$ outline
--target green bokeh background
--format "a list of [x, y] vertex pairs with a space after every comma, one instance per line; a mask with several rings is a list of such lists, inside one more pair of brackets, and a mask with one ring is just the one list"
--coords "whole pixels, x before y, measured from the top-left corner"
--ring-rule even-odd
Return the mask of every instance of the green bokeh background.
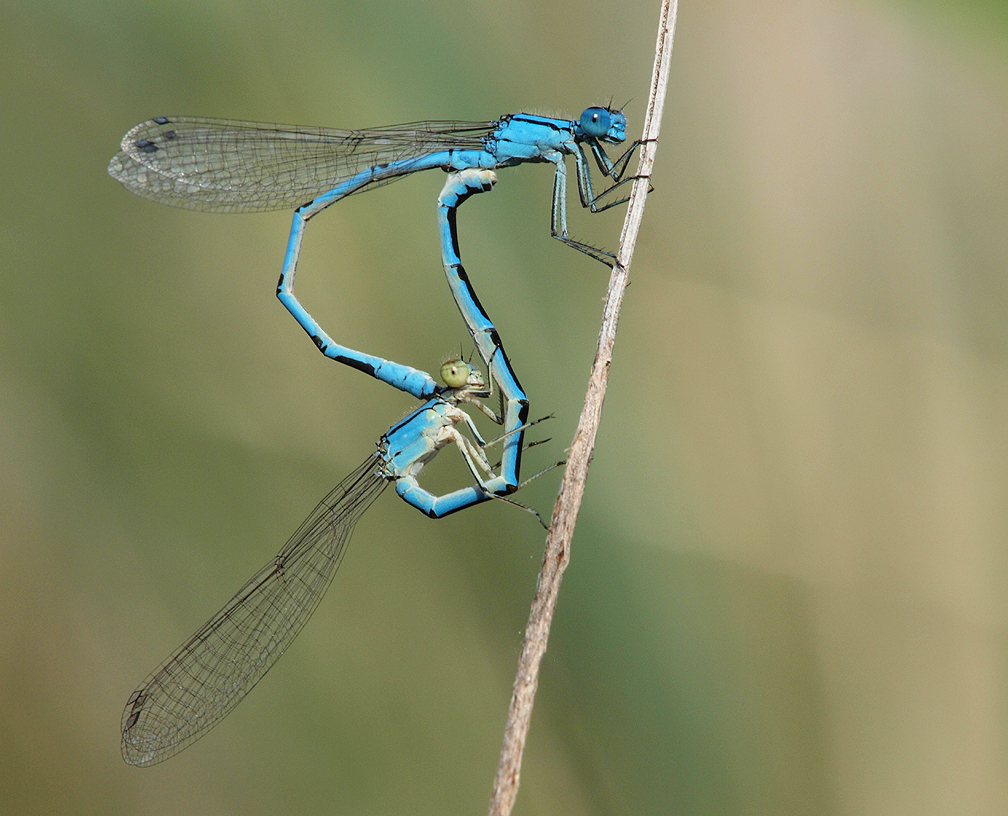
[[[682, 4], [658, 164], [633, 267], [596, 455], [541, 679], [516, 814], [915, 814], [1008, 813], [1008, 22], [1000, 3], [728, 2]], [[16, 2], [0, 6], [0, 247], [7, 263], [0, 287], [0, 812], [14, 814], [475, 814], [485, 810], [516, 660], [544, 537], [528, 514], [495, 503], [432, 523], [387, 492], [361, 521], [333, 590], [280, 664], [219, 728], [156, 769], [130, 769], [119, 758], [119, 712], [134, 686], [280, 547], [312, 507], [412, 405], [408, 398], [323, 359], [272, 296], [291, 215], [216, 216], [172, 210], [133, 198], [104, 173], [123, 133], [139, 119], [180, 113], [349, 127], [431, 118], [489, 119], [514, 109], [575, 115], [589, 103], [629, 101], [630, 132], [639, 132], [652, 64], [657, 3], [623, 3], [182, 3]], [[579, 413], [607, 279], [604, 269], [548, 238], [549, 168], [502, 170], [500, 185], [462, 210], [463, 257], [539, 415], [553, 411], [552, 443], [527, 454], [526, 471], [562, 455]], [[429, 370], [468, 341], [440, 272], [434, 223], [435, 172], [345, 201], [310, 224], [297, 293], [337, 340]], [[621, 215], [575, 216], [572, 233], [614, 248]], [[555, 473], [530, 486], [523, 500], [548, 511], [560, 476]], [[448, 488], [465, 475], [442, 456], [429, 483]]]

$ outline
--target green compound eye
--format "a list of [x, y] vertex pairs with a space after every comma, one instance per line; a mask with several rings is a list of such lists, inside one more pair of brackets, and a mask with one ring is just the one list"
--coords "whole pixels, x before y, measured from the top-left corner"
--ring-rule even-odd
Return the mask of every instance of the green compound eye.
[[454, 388], [458, 388], [463, 386], [468, 382], [470, 374], [470, 368], [468, 364], [460, 360], [448, 360], [440, 367], [440, 376], [447, 386]]

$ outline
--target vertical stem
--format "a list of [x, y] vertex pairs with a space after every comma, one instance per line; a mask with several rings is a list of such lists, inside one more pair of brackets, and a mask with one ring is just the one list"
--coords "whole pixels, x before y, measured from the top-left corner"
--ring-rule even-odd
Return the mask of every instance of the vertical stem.
[[527, 625], [508, 714], [499, 764], [493, 785], [489, 811], [490, 816], [509, 816], [517, 795], [522, 755], [529, 727], [541, 660], [546, 650], [549, 630], [564, 570], [569, 562], [571, 542], [584, 490], [605, 394], [620, 309], [628, 280], [628, 274], [650, 184], [668, 80], [678, 0], [662, 0], [652, 83], [644, 126], [639, 162], [615, 264], [611, 276], [596, 353], [583, 409], [570, 451], [564, 476], [554, 509], [541, 570]]

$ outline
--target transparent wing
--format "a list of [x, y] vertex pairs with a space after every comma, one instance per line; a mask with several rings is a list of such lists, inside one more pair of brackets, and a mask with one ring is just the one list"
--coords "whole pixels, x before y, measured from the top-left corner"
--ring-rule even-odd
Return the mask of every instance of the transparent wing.
[[122, 716], [122, 754], [127, 763], [144, 767], [167, 759], [202, 736], [233, 709], [276, 662], [310, 618], [333, 578], [357, 520], [389, 483], [382, 475], [382, 463], [376, 452], [345, 479], [314, 510], [275, 558], [254, 575], [236, 595], [141, 684], [129, 699]]
[[[138, 196], [183, 208], [221, 212], [292, 209], [310, 201], [320, 193], [331, 190], [360, 171], [449, 149], [483, 149], [485, 138], [495, 129], [497, 122], [428, 121], [371, 129], [351, 131], [188, 117], [158, 117], [135, 126], [123, 138], [121, 149], [108, 164], [108, 173]], [[404, 167], [400, 173], [356, 186], [350, 193], [385, 183], [410, 171]]]

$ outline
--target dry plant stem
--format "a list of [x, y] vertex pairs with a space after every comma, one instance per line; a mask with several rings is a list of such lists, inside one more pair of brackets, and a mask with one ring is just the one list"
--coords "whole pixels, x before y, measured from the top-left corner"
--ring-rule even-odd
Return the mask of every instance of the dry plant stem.
[[570, 544], [582, 498], [601, 414], [620, 310], [627, 282], [633, 251], [642, 217], [655, 155], [669, 72], [678, 0], [663, 0], [661, 11], [654, 69], [637, 174], [633, 186], [616, 262], [612, 271], [595, 358], [583, 409], [570, 451], [564, 476], [554, 509], [542, 566], [526, 629], [506, 725], [499, 764], [493, 786], [489, 810], [490, 816], [509, 816], [517, 794], [522, 754], [528, 731], [541, 660], [546, 650], [548, 635], [563, 573], [569, 561]]

